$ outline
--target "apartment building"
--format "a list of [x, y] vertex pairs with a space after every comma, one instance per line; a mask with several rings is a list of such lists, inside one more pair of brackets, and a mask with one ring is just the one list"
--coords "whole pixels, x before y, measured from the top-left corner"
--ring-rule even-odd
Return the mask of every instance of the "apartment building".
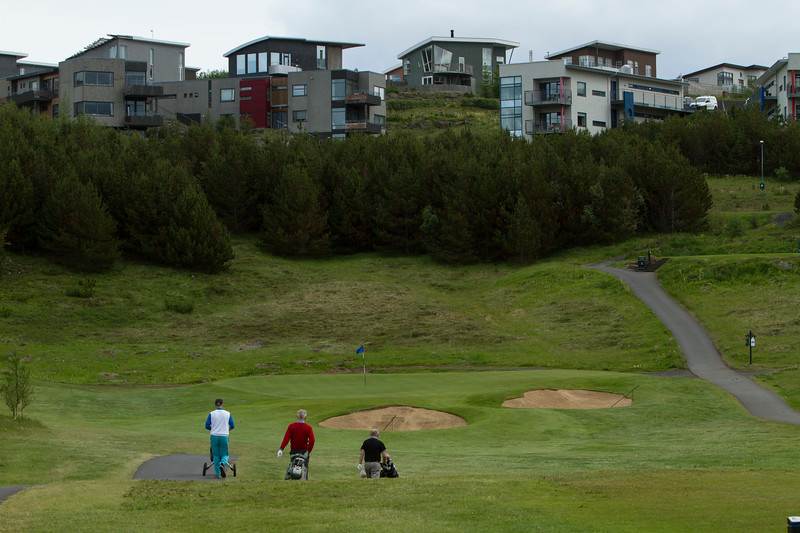
[[476, 93], [484, 79], [488, 81], [492, 79], [499, 65], [507, 63], [508, 59], [507, 55], [520, 45], [516, 42], [498, 39], [468, 38], [456, 37], [452, 30], [450, 37], [430, 37], [401, 52], [397, 57], [402, 63], [402, 79], [393, 82], [399, 86], [412, 88], [438, 90], [456, 92], [469, 92]]
[[[537, 134], [562, 132], [574, 128], [595, 134], [618, 126], [625, 120], [643, 121], [648, 120], [661, 120], [670, 115], [677, 114], [682, 115], [689, 112], [684, 103], [685, 82], [666, 80], [634, 73], [636, 62], [639, 61], [639, 71], [648, 74], [655, 74], [655, 50], [643, 55], [641, 49], [631, 49], [641, 55], [628, 54], [616, 44], [604, 51], [602, 43], [596, 42], [591, 46], [583, 45], [567, 51], [551, 55], [549, 60], [535, 62], [500, 65], [501, 126], [513, 135], [528, 138]], [[594, 63], [582, 58], [589, 49], [593, 52]], [[598, 58], [603, 58], [602, 67]]]
[[682, 80], [688, 83], [687, 94], [696, 96], [703, 95], [723, 96], [724, 93], [733, 93], [740, 92], [749, 86], [755, 85], [756, 80], [767, 71], [767, 67], [759, 65], [744, 66], [730, 63], [722, 63], [683, 75]]
[[61, 101], [68, 103], [72, 117], [81, 114], [94, 117], [98, 124], [120, 128], [141, 129], [163, 125], [163, 116], [157, 112], [157, 99], [164, 95], [161, 83], [186, 80], [185, 50], [190, 44], [119, 35], [109, 35], [96, 41], [80, 52], [59, 63]]
[[800, 53], [789, 53], [786, 57], [775, 62], [755, 83], [759, 88], [759, 95], [762, 112], [770, 116], [780, 116], [784, 118], [797, 120], [800, 116]]
[[229, 78], [162, 84], [165, 93], [159, 100], [159, 110], [166, 116], [173, 116], [186, 123], [229, 117], [237, 125], [246, 117], [257, 128], [286, 129], [294, 133], [316, 133], [323, 137], [343, 138], [354, 133], [380, 134], [385, 131], [385, 77], [373, 72], [342, 69], [342, 51], [362, 44], [267, 36], [247, 42], [223, 54], [229, 59]]

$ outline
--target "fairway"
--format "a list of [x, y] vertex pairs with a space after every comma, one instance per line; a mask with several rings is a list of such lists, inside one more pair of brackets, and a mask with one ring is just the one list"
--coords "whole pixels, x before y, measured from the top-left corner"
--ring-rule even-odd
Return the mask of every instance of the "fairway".
[[[173, 529], [204, 530], [209, 522], [182, 512], [200, 504], [220, 512], [230, 505], [237, 507], [237, 522], [245, 529], [278, 528], [292, 522], [292, 499], [301, 497], [307, 518], [329, 524], [320, 530], [337, 531], [348, 528], [347, 509], [356, 509], [364, 499], [377, 505], [383, 497], [404, 502], [388, 512], [397, 522], [382, 529], [401, 532], [401, 522], [418, 531], [431, 524], [445, 531], [491, 529], [490, 510], [497, 506], [506, 513], [501, 529], [554, 531], [566, 525], [577, 530], [641, 531], [640, 515], [663, 504], [664, 491], [692, 492], [709, 483], [707, 496], [649, 531], [714, 530], [736, 513], [744, 530], [762, 529], [793, 513], [787, 470], [798, 470], [800, 428], [753, 418], [729, 395], [701, 380], [605, 372], [548, 370], [368, 375], [367, 385], [359, 374], [246, 377], [183, 387], [147, 388], [83, 387], [43, 384], [29, 414], [44, 426], [28, 428], [38, 447], [38, 460], [15, 472], [4, 484], [43, 484], [15, 495], [2, 509], [3, 528], [42, 531], [68, 521], [75, 530]], [[450, 413], [463, 418], [468, 425], [449, 429], [414, 431], [383, 430], [381, 436], [400, 471], [400, 480], [378, 480], [369, 494], [355, 467], [360, 443], [367, 435], [365, 431], [325, 428], [318, 421], [377, 406], [401, 404]], [[209, 442], [202, 425], [214, 397], [222, 397], [237, 421], [231, 436], [231, 452], [238, 455], [239, 476], [219, 483], [204, 483], [132, 480], [133, 474], [146, 459], [177, 453], [205, 453]], [[505, 408], [502, 403], [535, 388], [597, 390], [623, 395], [635, 387], [634, 403], [626, 408], [583, 410]], [[298, 407], [306, 408], [317, 437], [309, 482], [282, 482], [285, 461], [274, 456], [283, 433]], [[762, 506], [741, 514], [742, 493], [770, 494]], [[30, 441], [5, 436], [3, 444], [10, 456], [30, 456], [22, 450]], [[93, 415], [83, 419], [79, 436], [73, 432], [75, 408]], [[618, 510], [621, 516], [598, 512], [597, 504]], [[73, 499], [75, 493], [88, 494], [90, 498]], [[648, 483], [664, 484], [640, 491]], [[437, 493], [435, 502], [423, 495]]]

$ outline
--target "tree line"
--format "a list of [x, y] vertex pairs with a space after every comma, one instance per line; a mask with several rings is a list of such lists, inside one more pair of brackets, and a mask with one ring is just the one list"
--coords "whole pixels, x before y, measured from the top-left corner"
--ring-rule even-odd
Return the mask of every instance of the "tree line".
[[528, 142], [500, 133], [476, 136], [468, 131], [421, 137], [401, 133], [378, 137], [357, 136], [343, 141], [322, 140], [312, 136], [259, 136], [225, 127], [168, 125], [143, 137], [97, 126], [85, 118], [48, 120], [6, 104], [0, 106], [0, 234], [11, 249], [44, 251], [80, 269], [103, 270], [123, 256], [212, 272], [223, 270], [233, 257], [230, 234], [259, 233], [265, 249], [275, 254], [307, 256], [375, 251], [399, 254], [429, 254], [440, 261], [463, 262], [516, 260], [525, 263], [566, 247], [617, 241], [641, 232], [689, 232], [703, 230], [712, 200], [702, 172], [753, 172], [758, 140], [764, 138], [775, 161], [795, 176], [800, 169], [795, 143], [798, 131], [794, 124], [780, 125], [748, 111], [730, 117], [711, 112], [661, 123], [631, 124], [596, 136], [580, 133], [540, 136]]

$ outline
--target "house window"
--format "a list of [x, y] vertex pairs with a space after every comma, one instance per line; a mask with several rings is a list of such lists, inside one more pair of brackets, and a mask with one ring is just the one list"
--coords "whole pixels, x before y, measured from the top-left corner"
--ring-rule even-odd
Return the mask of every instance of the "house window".
[[148, 67], [149, 79], [152, 80], [154, 79], [154, 49], [150, 49], [149, 52], [149, 65]]
[[385, 100], [385, 88], [383, 87], [378, 86], [374, 86], [373, 90], [373, 94], [376, 96], [380, 97], [381, 100]]
[[292, 118], [293, 122], [302, 122], [307, 121], [307, 110], [294, 110], [296, 111], [292, 111]]
[[326, 54], [326, 47], [321, 45], [317, 45], [317, 69], [321, 70], [325, 70], [327, 67]]
[[521, 76], [507, 76], [500, 78], [500, 122], [501, 130], [507, 130], [509, 134], [515, 137], [523, 137], [522, 124], [522, 80]]
[[298, 84], [292, 86], [292, 96], [299, 97], [303, 96], [307, 96], [307, 85], [305, 84]]
[[733, 85], [733, 73], [729, 72], [721, 72], [717, 74], [717, 86], [729, 86]]
[[343, 130], [346, 125], [346, 116], [344, 108], [336, 108], [332, 110], [331, 117], [331, 126], [332, 130]]
[[220, 102], [231, 102], [235, 101], [235, 89], [220, 89]]
[[247, 55], [247, 73], [257, 73], [257, 54], [252, 53]]
[[587, 127], [587, 117], [586, 113], [580, 112], [577, 115], [577, 126], [580, 127]]
[[127, 59], [127, 46], [125, 45], [120, 45], [119, 48], [119, 59]]
[[74, 110], [75, 116], [82, 114], [96, 116], [114, 116], [113, 107], [113, 102], [96, 102], [88, 101], [86, 102], [76, 102], [74, 105]]
[[486, 75], [490, 81], [493, 75], [492, 68], [492, 55], [491, 57], [492, 49], [490, 48], [482, 48], [482, 70], [485, 76]]
[[246, 74], [246, 57], [243, 53], [236, 56], [236, 71], [237, 75], [241, 75]]
[[381, 128], [385, 128], [386, 122], [386, 118], [384, 115], [380, 115], [376, 114], [377, 115], [374, 115], [373, 123], [381, 127]]
[[652, 77], [653, 76], [652, 71], [652, 65], [646, 65], [645, 70], [646, 68], [646, 74], [644, 74], [648, 77]]
[[594, 67], [595, 65], [595, 57], [593, 56], [579, 56], [579, 66], [588, 67]]
[[184, 56], [183, 52], [179, 52], [178, 71], [178, 77], [179, 81], [184, 81]]
[[340, 101], [345, 99], [346, 95], [346, 89], [345, 80], [341, 79], [334, 79], [331, 83], [332, 97], [332, 101]]
[[270, 65], [279, 65], [280, 63], [280, 53], [276, 52], [270, 52]]
[[593, 97], [594, 96], [606, 97], [606, 92], [604, 91], [596, 90], [592, 90]]
[[433, 48], [434, 47], [430, 46], [425, 48], [421, 51], [423, 72], [427, 73], [432, 72], [433, 54]]
[[74, 87], [83, 86], [102, 86], [113, 87], [114, 85], [113, 72], [84, 71], [74, 73]]
[[586, 96], [586, 83], [584, 82], [579, 82], [581, 81], [577, 82], [577, 96]]
[[431, 76], [425, 76], [423, 77], [422, 78], [422, 85], [432, 85], [433, 83], [433, 77]]
[[593, 121], [593, 126], [606, 128], [606, 122], [604, 121]]
[[465, 72], [466, 68], [465, 59], [465, 57], [461, 56], [459, 56], [458, 60], [458, 64], [459, 72]]
[[573, 63], [573, 59], [570, 55], [569, 57], [564, 57], [563, 59], [563, 63], [566, 65], [572, 65]]
[[268, 56], [267, 52], [259, 52], [258, 55], [258, 72], [262, 73], [264, 72], [268, 72], [269, 65], [267, 60]]
[[125, 85], [146, 85], [146, 76], [144, 72], [131, 71], [125, 73]]
[[404, 64], [403, 71], [405, 76], [406, 75], [410, 75], [411, 71], [411, 62], [410, 58], [405, 58], [403, 62]]

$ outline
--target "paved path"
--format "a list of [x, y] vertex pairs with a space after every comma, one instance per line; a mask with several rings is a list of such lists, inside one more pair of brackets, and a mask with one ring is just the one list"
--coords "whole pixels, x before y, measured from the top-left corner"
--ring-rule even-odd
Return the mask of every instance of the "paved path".
[[608, 266], [608, 262], [592, 264], [588, 268], [612, 274], [628, 285], [634, 294], [648, 306], [673, 334], [684, 354], [690, 371], [698, 377], [710, 382], [735, 396], [751, 414], [758, 417], [783, 423], [800, 425], [800, 413], [792, 409], [781, 397], [757, 384], [746, 376], [727, 367], [705, 331], [696, 321], [661, 288], [655, 273], [633, 271]]
[[[211, 463], [209, 455], [179, 454], [173, 454], [168, 456], [157, 457], [142, 464], [137, 470], [133, 477], [137, 479], [171, 480], [180, 481], [215, 481], [214, 467]], [[203, 477], [203, 463], [207, 463], [211, 466]], [[229, 458], [230, 465], [234, 463], [238, 456], [232, 454]], [[233, 477], [233, 472], [228, 469], [228, 476]]]
[[1, 503], [14, 494], [26, 488], [33, 486], [34, 485], [15, 485], [11, 486], [0, 486], [0, 503]]

